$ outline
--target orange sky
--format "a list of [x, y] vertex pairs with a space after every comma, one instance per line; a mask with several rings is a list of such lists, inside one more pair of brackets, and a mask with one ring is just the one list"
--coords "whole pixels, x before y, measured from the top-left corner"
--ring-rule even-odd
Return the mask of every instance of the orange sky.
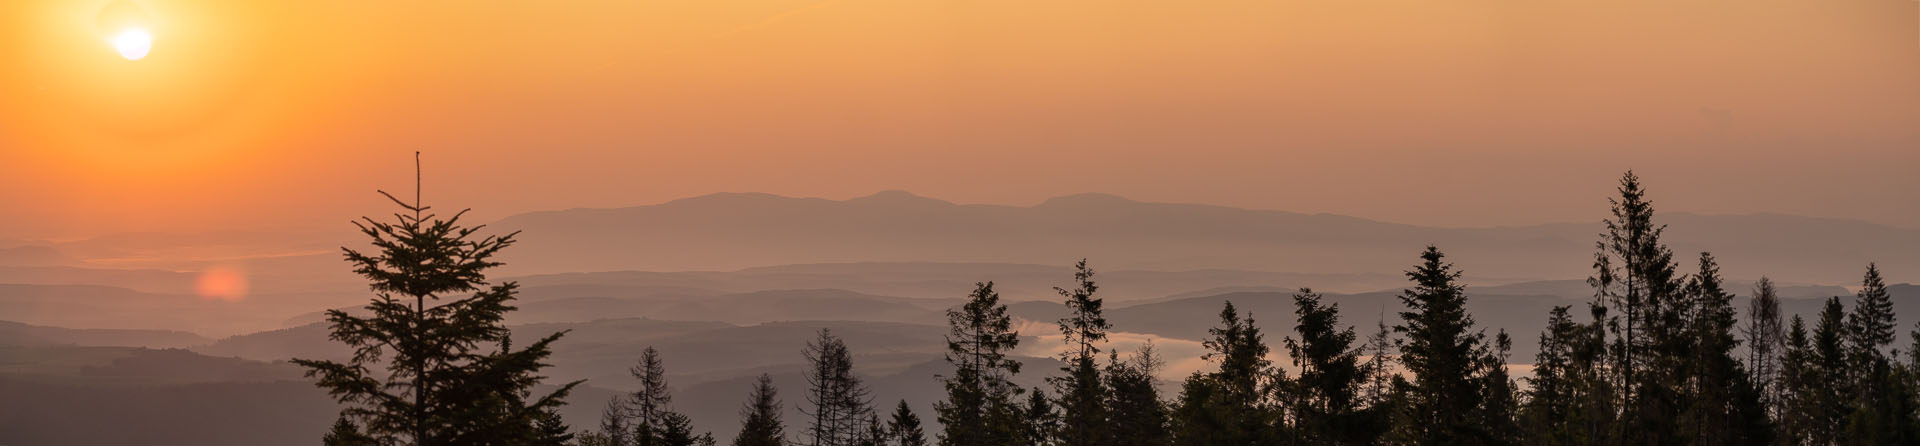
[[13, 0], [0, 3], [0, 237], [78, 237], [108, 232], [248, 228], [341, 228], [351, 216], [388, 211], [372, 189], [409, 187], [412, 150], [426, 150], [429, 202], [477, 209], [483, 219], [537, 209], [635, 205], [725, 190], [843, 198], [894, 188], [962, 202], [1029, 204], [1050, 196], [1097, 190], [1137, 198], [1343, 214], [1416, 224], [1487, 225], [1597, 219], [1612, 179], [1629, 167], [1647, 177], [1664, 209], [1717, 213], [1772, 212], [1845, 217], [1920, 228], [1920, 4], [1910, 0], [1455, 0], [1061, 1], [743, 0], [375, 2], [135, 1], [155, 35], [151, 56], [129, 62], [104, 43], [103, 0]]

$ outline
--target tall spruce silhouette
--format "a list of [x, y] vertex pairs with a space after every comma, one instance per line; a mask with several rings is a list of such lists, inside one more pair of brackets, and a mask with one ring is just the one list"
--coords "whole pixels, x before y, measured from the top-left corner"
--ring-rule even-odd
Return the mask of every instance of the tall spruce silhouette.
[[920, 419], [912, 410], [905, 400], [900, 400], [888, 421], [886, 427], [886, 444], [893, 446], [927, 446], [927, 440]]
[[1683, 282], [1677, 273], [1672, 251], [1661, 240], [1666, 226], [1654, 223], [1654, 209], [1638, 177], [1630, 170], [1621, 177], [1618, 198], [1610, 199], [1612, 216], [1604, 222], [1606, 230], [1595, 244], [1594, 275], [1588, 279], [1599, 304], [1607, 306], [1611, 314], [1605, 325], [1613, 333], [1608, 370], [1619, 418], [1608, 428], [1608, 436], [1630, 444], [1665, 444], [1677, 441], [1676, 424], [1680, 402], [1674, 384], [1678, 360], [1683, 358], [1674, 346], [1682, 344], [1684, 333], [1678, 319]]
[[1103, 314], [1103, 301], [1094, 294], [1099, 290], [1093, 279], [1094, 273], [1083, 259], [1075, 264], [1075, 288], [1069, 289], [1056, 287], [1055, 291], [1064, 298], [1070, 314], [1059, 321], [1059, 328], [1069, 348], [1059, 356], [1065, 364], [1062, 368], [1065, 375], [1051, 378], [1059, 398], [1060, 414], [1060, 429], [1057, 436], [1061, 444], [1068, 446], [1091, 446], [1111, 443], [1105, 404], [1106, 391], [1097, 362], [1100, 349], [1097, 344], [1104, 342], [1111, 327]]
[[804, 352], [808, 365], [805, 375], [810, 387], [807, 397], [811, 411], [802, 411], [812, 418], [809, 431], [811, 446], [856, 446], [868, 437], [867, 432], [872, 412], [869, 392], [859, 378], [854, 374], [851, 353], [843, 341], [826, 329], [821, 329], [816, 339], [808, 343]]
[[945, 359], [954, 369], [952, 374], [940, 377], [947, 397], [935, 404], [936, 418], [943, 425], [938, 442], [944, 446], [993, 446], [1017, 443], [1023, 435], [1022, 412], [1014, 398], [1020, 391], [1010, 380], [1020, 369], [1021, 363], [1007, 356], [1019, 343], [1019, 335], [1012, 328], [1012, 321], [992, 282], [978, 283], [961, 306], [947, 311], [949, 329]]
[[1218, 369], [1211, 372], [1196, 372], [1185, 380], [1171, 417], [1175, 444], [1185, 446], [1228, 444], [1265, 444], [1276, 441], [1288, 434], [1281, 431], [1279, 410], [1268, 397], [1272, 391], [1283, 388], [1287, 380], [1283, 371], [1276, 370], [1267, 356], [1270, 351], [1252, 317], [1242, 317], [1230, 300], [1223, 305], [1218, 326], [1209, 330], [1210, 337], [1202, 345], [1210, 351], [1202, 358], [1219, 363]]
[[442, 219], [420, 202], [416, 151], [417, 185], [413, 204], [382, 191], [378, 192], [406, 211], [394, 214], [392, 222], [363, 218], [355, 223], [376, 250], [370, 254], [343, 247], [344, 256], [376, 295], [363, 309], [370, 316], [358, 317], [341, 310], [328, 310], [329, 339], [346, 344], [354, 353], [346, 362], [296, 359], [344, 408], [330, 438], [338, 444], [472, 445], [549, 443], [552, 426], [542, 427], [579, 381], [564, 384], [549, 394], [534, 396], [531, 389], [545, 379], [539, 375], [552, 346], [565, 332], [553, 334], [514, 350], [504, 320], [519, 287], [513, 282], [490, 284], [484, 273], [501, 265], [493, 256], [513, 244], [516, 233], [482, 236], [483, 226], [466, 227], [460, 223], [464, 210]]
[[1753, 296], [1749, 303], [1745, 326], [1742, 331], [1748, 352], [1746, 366], [1754, 386], [1761, 394], [1762, 403], [1766, 406], [1769, 418], [1777, 420], [1781, 413], [1781, 404], [1784, 399], [1781, 392], [1781, 356], [1785, 340], [1785, 330], [1777, 288], [1771, 280], [1764, 276], [1754, 285]]
[[1494, 443], [1499, 434], [1481, 422], [1486, 417], [1482, 412], [1487, 406], [1483, 386], [1488, 364], [1482, 359], [1488, 352], [1485, 336], [1474, 328], [1474, 321], [1465, 308], [1467, 297], [1464, 286], [1457, 281], [1461, 273], [1444, 260], [1444, 255], [1437, 247], [1429, 246], [1420, 256], [1424, 263], [1406, 274], [1415, 286], [1403, 292], [1400, 299], [1407, 309], [1400, 314], [1401, 323], [1394, 329], [1406, 337], [1399, 355], [1410, 379], [1404, 386], [1404, 402], [1395, 416], [1397, 441], [1426, 445]]
[[755, 381], [748, 400], [741, 409], [742, 425], [741, 430], [733, 442], [732, 446], [786, 446], [786, 441], [781, 413], [782, 402], [778, 398], [778, 393], [769, 375], [763, 373]]
[[1384, 426], [1374, 420], [1375, 414], [1364, 410], [1359, 400], [1363, 385], [1372, 372], [1358, 359], [1361, 352], [1352, 345], [1358, 337], [1352, 327], [1339, 327], [1338, 304], [1322, 304], [1322, 296], [1303, 287], [1293, 296], [1298, 322], [1294, 331], [1300, 338], [1286, 337], [1283, 342], [1298, 374], [1289, 390], [1298, 435], [1329, 445], [1361, 445], [1373, 443]]
[[1690, 278], [1686, 291], [1691, 308], [1685, 310], [1687, 348], [1692, 358], [1682, 362], [1684, 370], [1681, 377], [1681, 407], [1680, 432], [1691, 444], [1762, 444], [1772, 441], [1772, 427], [1761, 399], [1761, 392], [1754, 385], [1745, 369], [1735, 356], [1738, 343], [1734, 333], [1737, 313], [1732, 304], [1733, 295], [1724, 289], [1717, 262], [1711, 254], [1701, 253], [1699, 260], [1699, 271]]
[[1109, 393], [1106, 404], [1109, 410], [1111, 444], [1115, 446], [1150, 446], [1170, 444], [1171, 438], [1167, 407], [1160, 399], [1155, 375], [1164, 365], [1164, 361], [1159, 357], [1151, 339], [1127, 360], [1119, 360], [1117, 354], [1111, 352], [1105, 374]]

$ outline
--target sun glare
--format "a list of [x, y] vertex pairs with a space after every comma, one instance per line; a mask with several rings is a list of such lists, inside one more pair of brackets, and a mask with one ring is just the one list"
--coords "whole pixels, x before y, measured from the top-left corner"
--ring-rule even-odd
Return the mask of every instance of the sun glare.
[[248, 281], [244, 273], [237, 268], [224, 266], [215, 266], [202, 271], [196, 282], [196, 291], [202, 299], [233, 302], [245, 299], [248, 291]]
[[139, 28], [131, 28], [123, 31], [112, 38], [111, 42], [115, 49], [125, 58], [129, 60], [139, 60], [147, 56], [151, 48], [152, 36], [146, 30]]

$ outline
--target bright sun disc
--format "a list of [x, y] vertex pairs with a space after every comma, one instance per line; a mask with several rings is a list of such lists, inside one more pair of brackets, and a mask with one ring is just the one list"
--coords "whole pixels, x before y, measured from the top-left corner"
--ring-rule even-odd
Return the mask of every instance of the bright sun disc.
[[132, 28], [124, 31], [113, 38], [111, 42], [117, 51], [125, 58], [129, 60], [139, 60], [145, 57], [151, 49], [152, 37], [146, 30], [138, 28]]

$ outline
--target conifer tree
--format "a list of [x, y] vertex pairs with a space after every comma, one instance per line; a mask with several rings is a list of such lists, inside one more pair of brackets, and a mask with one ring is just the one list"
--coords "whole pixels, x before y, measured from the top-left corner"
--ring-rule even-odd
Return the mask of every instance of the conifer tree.
[[1810, 422], [1807, 434], [1812, 444], [1834, 444], [1840, 440], [1846, 420], [1850, 417], [1851, 392], [1845, 389], [1833, 389], [1834, 384], [1845, 385], [1851, 373], [1847, 370], [1849, 359], [1845, 337], [1847, 330], [1844, 320], [1844, 308], [1836, 296], [1826, 302], [1811, 338], [1811, 375], [1807, 380], [1805, 409]]
[[323, 445], [330, 446], [376, 446], [377, 444], [374, 440], [361, 433], [356, 425], [346, 417], [339, 417], [329, 432], [322, 439]]
[[1151, 341], [1147, 341], [1129, 360], [1122, 361], [1115, 355], [1110, 353], [1108, 366], [1105, 374], [1109, 393], [1106, 404], [1110, 411], [1109, 417], [1113, 446], [1165, 446], [1171, 439], [1167, 409], [1158, 396], [1155, 374], [1162, 364]]
[[1916, 404], [1920, 397], [1904, 367], [1898, 368], [1878, 363], [1873, 369], [1863, 374], [1868, 378], [1861, 396], [1857, 398], [1847, 423], [1843, 437], [1850, 444], [1873, 445], [1909, 445], [1920, 444], [1920, 404]]
[[1521, 415], [1527, 442], [1531, 444], [1576, 444], [1574, 433], [1578, 424], [1574, 418], [1578, 412], [1579, 390], [1575, 385], [1573, 349], [1578, 341], [1580, 325], [1572, 321], [1568, 306], [1556, 306], [1551, 310], [1546, 329], [1541, 334], [1534, 364], [1534, 376], [1528, 379], [1530, 385]]
[[1684, 333], [1680, 318], [1683, 281], [1678, 277], [1672, 251], [1660, 240], [1666, 226], [1653, 223], [1653, 208], [1636, 176], [1630, 171], [1622, 176], [1618, 199], [1611, 199], [1612, 217], [1605, 221], [1606, 231], [1597, 243], [1593, 275], [1588, 281], [1600, 302], [1616, 311], [1606, 325], [1614, 334], [1608, 369], [1620, 414], [1609, 435], [1631, 444], [1663, 444], [1675, 442], [1679, 435], [1674, 424], [1679, 400], [1675, 387], [1679, 364], [1687, 357], [1683, 351]]
[[1815, 423], [1820, 416], [1821, 392], [1832, 392], [1824, 386], [1831, 384], [1818, 381], [1822, 378], [1803, 318], [1797, 315], [1792, 318], [1781, 360], [1779, 414], [1775, 417], [1779, 427], [1780, 443], [1790, 445], [1812, 444]]
[[1295, 395], [1289, 399], [1295, 414], [1295, 423], [1299, 435], [1330, 445], [1351, 445], [1372, 444], [1382, 428], [1359, 404], [1359, 395], [1363, 384], [1371, 372], [1360, 363], [1358, 350], [1352, 348], [1357, 336], [1351, 327], [1339, 328], [1338, 305], [1322, 305], [1321, 296], [1303, 287], [1294, 297], [1298, 323], [1295, 330], [1300, 339], [1288, 337], [1283, 341], [1299, 374], [1290, 388]]
[[622, 397], [616, 396], [608, 401], [603, 411], [600, 426], [600, 437], [610, 446], [628, 446], [632, 444], [631, 437], [631, 427], [627, 422], [629, 411]]
[[663, 362], [657, 350], [650, 346], [644, 349], [636, 365], [630, 368], [630, 374], [640, 381], [640, 387], [629, 395], [624, 408], [628, 411], [625, 415], [626, 423], [632, 431], [632, 441], [638, 445], [659, 444], [659, 435], [663, 435], [669, 418], [676, 414], [669, 409], [671, 398]]
[[867, 417], [865, 432], [861, 436], [855, 443], [862, 446], [887, 446], [890, 441], [889, 435], [877, 414], [870, 412]]
[[1731, 294], [1724, 290], [1717, 263], [1710, 254], [1702, 253], [1699, 260], [1699, 271], [1690, 279], [1686, 292], [1693, 307], [1687, 311], [1691, 359], [1684, 362], [1681, 394], [1684, 409], [1680, 423], [1682, 433], [1694, 444], [1761, 444], [1771, 439], [1771, 431], [1763, 410], [1758, 403], [1758, 391], [1754, 389], [1744, 370], [1733, 355], [1738, 343], [1732, 331], [1737, 322]]
[[1784, 347], [1784, 329], [1777, 290], [1769, 278], [1763, 277], [1755, 284], [1754, 297], [1750, 300], [1746, 326], [1743, 331], [1748, 349], [1747, 368], [1753, 385], [1759, 392], [1770, 417], [1778, 418], [1782, 397], [1780, 390], [1780, 356]]
[[1884, 367], [1888, 361], [1886, 350], [1895, 339], [1895, 317], [1887, 288], [1876, 265], [1870, 263], [1862, 282], [1862, 287], [1856, 295], [1855, 306], [1846, 321], [1846, 335], [1852, 383], [1856, 391], [1865, 389], [1871, 380], [1868, 376], [1875, 368]]
[[658, 424], [651, 428], [644, 424], [636, 425], [636, 446], [693, 446], [707, 443], [711, 443], [710, 435], [697, 435], [693, 433], [690, 418], [683, 414], [669, 410], [665, 410], [659, 416]]
[[1375, 332], [1369, 336], [1364, 351], [1368, 358], [1364, 368], [1370, 372], [1362, 396], [1363, 403], [1377, 411], [1388, 411], [1392, 409], [1383, 404], [1387, 400], [1394, 375], [1392, 367], [1397, 351], [1393, 344], [1394, 338], [1390, 327], [1384, 314], [1380, 315]]
[[865, 428], [872, 411], [868, 391], [854, 372], [850, 351], [841, 339], [822, 328], [815, 340], [809, 342], [804, 353], [808, 366], [806, 377], [810, 386], [807, 398], [812, 410], [802, 412], [812, 418], [809, 431], [811, 446], [857, 446], [866, 435]]
[[921, 420], [911, 409], [905, 400], [901, 400], [897, 405], [895, 410], [886, 427], [887, 438], [892, 446], [927, 446], [927, 441], [921, 425]]
[[1284, 373], [1275, 370], [1266, 356], [1270, 352], [1251, 316], [1242, 318], [1229, 300], [1220, 314], [1220, 325], [1209, 330], [1211, 337], [1202, 343], [1210, 351], [1202, 358], [1219, 363], [1217, 371], [1203, 373], [1197, 372], [1186, 380], [1172, 415], [1174, 445], [1189, 446], [1232, 444], [1259, 444], [1279, 438], [1282, 434], [1276, 409], [1268, 404], [1267, 393], [1286, 381]]
[[1401, 442], [1425, 445], [1492, 443], [1495, 434], [1476, 421], [1485, 416], [1479, 412], [1486, 406], [1482, 390], [1486, 349], [1484, 335], [1473, 330], [1474, 321], [1465, 311], [1466, 297], [1464, 286], [1456, 282], [1461, 272], [1455, 271], [1436, 247], [1430, 246], [1422, 254], [1423, 264], [1406, 274], [1415, 285], [1399, 297], [1408, 310], [1401, 313], [1402, 322], [1395, 330], [1406, 337], [1399, 356], [1410, 378], [1405, 403], [1396, 418], [1406, 437]]
[[786, 442], [781, 412], [782, 403], [778, 398], [778, 393], [770, 376], [763, 373], [756, 380], [748, 400], [741, 409], [742, 427], [732, 444], [734, 446], [785, 446]]
[[1005, 355], [1018, 345], [1019, 335], [1012, 330], [1011, 318], [991, 282], [979, 283], [963, 305], [947, 312], [949, 327], [946, 361], [954, 367], [954, 374], [941, 377], [947, 396], [935, 405], [936, 415], [943, 429], [938, 439], [943, 446], [995, 446], [1015, 443], [1023, 435], [1022, 412], [1014, 398], [1020, 390], [1009, 381], [1020, 369], [1021, 363]]
[[1485, 405], [1479, 410], [1480, 423], [1489, 434], [1487, 445], [1503, 445], [1516, 444], [1520, 441], [1518, 418], [1518, 401], [1513, 381], [1506, 368], [1512, 345], [1511, 337], [1502, 329], [1494, 336], [1492, 348], [1484, 354], [1480, 367], [1483, 371], [1480, 378], [1481, 398]]
[[519, 287], [514, 282], [488, 283], [485, 272], [502, 264], [493, 256], [513, 244], [516, 233], [481, 236], [483, 226], [467, 227], [460, 223], [464, 210], [442, 220], [417, 199], [411, 205], [383, 191], [379, 192], [404, 209], [391, 223], [366, 217], [355, 223], [377, 251], [369, 254], [343, 247], [344, 256], [356, 273], [368, 279], [375, 296], [364, 309], [368, 317], [357, 317], [340, 310], [327, 311], [331, 340], [342, 342], [355, 352], [347, 362], [296, 359], [344, 408], [338, 427], [353, 427], [352, 441], [370, 440], [378, 444], [433, 445], [482, 445], [539, 438], [544, 431], [538, 423], [564, 403], [563, 399], [579, 382], [566, 383], [550, 394], [535, 397], [530, 390], [544, 379], [538, 375], [552, 346], [565, 332], [549, 335], [519, 350], [511, 350], [504, 318]]
[[1026, 404], [1022, 408], [1022, 425], [1024, 430], [1020, 444], [1032, 446], [1045, 446], [1057, 444], [1056, 435], [1060, 428], [1059, 423], [1059, 416], [1049, 399], [1042, 389], [1036, 387], [1030, 390]]
[[1102, 300], [1094, 295], [1098, 288], [1092, 278], [1094, 274], [1084, 259], [1075, 264], [1075, 289], [1054, 288], [1065, 300], [1069, 315], [1058, 322], [1068, 349], [1060, 355], [1064, 375], [1050, 379], [1059, 395], [1060, 417], [1060, 428], [1057, 435], [1060, 444], [1068, 446], [1091, 446], [1109, 443], [1107, 409], [1104, 405], [1106, 393], [1097, 362], [1098, 344], [1104, 342], [1111, 326], [1102, 315]]

